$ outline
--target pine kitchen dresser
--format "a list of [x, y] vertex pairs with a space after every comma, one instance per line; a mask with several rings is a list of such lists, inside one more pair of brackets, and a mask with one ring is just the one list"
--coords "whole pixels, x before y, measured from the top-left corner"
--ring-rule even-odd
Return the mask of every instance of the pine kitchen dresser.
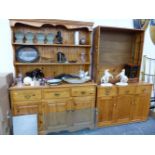
[[[140, 30], [111, 27], [98, 26], [93, 29], [93, 22], [87, 22], [77, 21], [57, 20], [53, 19], [49, 20], [37, 19], [39, 20], [25, 19], [21, 20], [12, 19], [10, 22], [12, 33], [12, 41], [14, 60], [15, 76], [17, 77], [20, 72], [23, 76], [27, 72], [31, 71], [37, 68], [41, 69], [46, 77], [54, 77], [63, 73], [68, 74], [77, 73], [81, 70], [88, 71], [92, 74], [92, 79], [88, 82], [81, 84], [69, 84], [65, 83], [55, 86], [43, 85], [45, 86], [25, 86], [19, 87], [15, 85], [10, 88], [11, 103], [12, 113], [14, 116], [38, 113], [38, 125], [40, 134], [46, 134], [50, 132], [55, 132], [67, 130], [72, 131], [88, 128], [101, 127], [111, 125], [121, 124], [138, 121], [143, 121], [147, 119], [148, 115], [152, 85], [147, 83], [142, 83], [139, 79], [144, 37], [144, 31]], [[28, 43], [24, 41], [20, 43], [15, 41], [15, 33], [20, 32], [26, 34], [31, 31], [33, 34], [42, 33], [46, 35], [50, 33], [56, 34], [58, 31], [62, 33], [63, 40], [62, 44], [43, 42], [45, 43], [38, 43], [35, 37], [32, 43]], [[124, 67], [127, 67], [129, 78], [129, 85], [124, 87], [114, 85], [111, 87], [100, 87], [100, 79], [105, 69], [110, 69], [110, 71], [115, 77]], [[17, 52], [16, 54], [17, 49], [24, 46], [33, 46], [38, 50], [40, 58], [34, 62], [29, 63], [21, 62], [16, 58]], [[57, 59], [57, 53], [61, 51], [64, 53], [69, 63], [60, 63]], [[74, 37], [78, 31], [79, 39], [85, 38], [84, 43], [80, 44], [73, 42], [75, 41]], [[84, 60], [82, 57], [84, 53]], [[114, 83], [117, 81], [111, 81]]]
[[[17, 77], [19, 73], [25, 76], [25, 73], [31, 71], [36, 68], [41, 69], [46, 77], [54, 77], [63, 73], [67, 74], [78, 73], [81, 69], [85, 71], [90, 71], [91, 61], [91, 51], [92, 43], [91, 36], [93, 23], [91, 22], [70, 21], [64, 20], [34, 20], [28, 19], [22, 20], [10, 19], [10, 24], [12, 32], [12, 43], [14, 55], [14, 63], [15, 73]], [[91, 81], [83, 84], [70, 84], [64, 83], [57, 86], [47, 86], [49, 85], [41, 86], [23, 86], [20, 88], [16, 86], [12, 86], [10, 89], [11, 99], [12, 112], [14, 116], [19, 115], [24, 115], [36, 113], [38, 114], [38, 118], [39, 132], [45, 134], [49, 132], [55, 132], [65, 130], [71, 131], [86, 128], [94, 128], [95, 110], [96, 87], [95, 83]], [[21, 62], [16, 58], [17, 53], [17, 49], [24, 46], [25, 47], [34, 47], [38, 50], [40, 58], [34, 62], [29, 63]], [[62, 43], [58, 43], [54, 41], [53, 43], [48, 43], [46, 39], [43, 43], [37, 41], [36, 34], [41, 33], [47, 36], [48, 34], [53, 33], [55, 37], [59, 31], [61, 32], [62, 38]], [[26, 34], [33, 33], [35, 37], [32, 42], [27, 42], [24, 36], [23, 42], [17, 42], [15, 36], [18, 32]], [[58, 51], [64, 53], [67, 59], [68, 63], [58, 62], [57, 55]], [[75, 44], [75, 33], [78, 33], [79, 40], [84, 38], [85, 40], [80, 45], [77, 41]], [[83, 60], [80, 57], [84, 54]]]

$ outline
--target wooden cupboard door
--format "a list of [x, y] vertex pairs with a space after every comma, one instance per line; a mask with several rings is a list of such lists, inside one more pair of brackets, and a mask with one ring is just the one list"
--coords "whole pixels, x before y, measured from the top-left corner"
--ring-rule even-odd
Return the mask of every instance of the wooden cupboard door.
[[131, 110], [132, 110], [131, 106], [132, 108], [133, 96], [131, 95], [121, 95], [117, 97], [117, 102], [115, 110], [115, 118], [118, 124], [119, 123], [124, 123], [129, 122], [131, 118], [131, 113], [132, 115]]
[[98, 126], [110, 125], [111, 124], [114, 122], [114, 112], [113, 114], [114, 107], [116, 104], [116, 98], [114, 97], [101, 97], [97, 99], [98, 116]]
[[95, 108], [86, 108], [88, 109], [83, 109], [72, 111], [72, 119], [71, 117], [72, 125], [71, 130], [78, 130], [84, 128], [94, 128], [95, 126]]
[[132, 111], [132, 120], [134, 121], [143, 120], [147, 119], [149, 113], [150, 101], [150, 94], [139, 94], [138, 96], [137, 94], [134, 98], [134, 100], [132, 108], [133, 108]]
[[75, 97], [73, 98], [73, 102], [72, 119], [72, 125], [71, 130], [76, 130], [88, 127], [90, 128], [94, 128], [95, 122], [95, 97], [93, 96], [88, 96], [84, 97]]
[[59, 131], [67, 129], [68, 126], [70, 126], [71, 120], [70, 122], [71, 118], [70, 119], [71, 115], [71, 107], [72, 103], [71, 105], [72, 100], [68, 98], [69, 99], [65, 99], [65, 98], [63, 99], [58, 99], [47, 101], [44, 102], [45, 109], [44, 110], [44, 129], [50, 132], [55, 131]]

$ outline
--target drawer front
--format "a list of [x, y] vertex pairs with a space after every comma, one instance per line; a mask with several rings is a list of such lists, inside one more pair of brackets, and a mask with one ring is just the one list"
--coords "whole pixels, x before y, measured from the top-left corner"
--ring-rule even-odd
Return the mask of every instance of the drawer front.
[[116, 96], [117, 94], [117, 88], [115, 87], [98, 87], [98, 91], [97, 96], [99, 97], [112, 96]]
[[48, 89], [43, 91], [44, 100], [45, 99], [52, 99], [61, 98], [70, 97], [70, 92], [68, 88], [65, 88], [61, 89]]
[[136, 87], [134, 86], [121, 86], [123, 87], [118, 87], [118, 94], [121, 95], [135, 94], [135, 91]]
[[19, 91], [13, 91], [12, 94], [13, 101], [29, 101], [27, 100], [31, 101], [34, 101], [42, 99], [41, 98], [41, 90], [21, 90]]
[[77, 110], [90, 108], [94, 108], [95, 106], [95, 97], [91, 97], [93, 96], [89, 97], [74, 97], [73, 100], [73, 110]]
[[73, 97], [80, 96], [94, 96], [96, 92], [96, 87], [92, 86], [88, 86], [90, 87], [79, 87], [73, 88], [72, 87], [71, 94]]
[[152, 85], [144, 85], [146, 86], [143, 85], [141, 86], [137, 86], [136, 89], [136, 94], [150, 93], [151, 93], [152, 87]]
[[14, 115], [22, 115], [35, 114], [39, 113], [39, 106], [36, 104], [32, 104], [34, 105], [14, 105]]

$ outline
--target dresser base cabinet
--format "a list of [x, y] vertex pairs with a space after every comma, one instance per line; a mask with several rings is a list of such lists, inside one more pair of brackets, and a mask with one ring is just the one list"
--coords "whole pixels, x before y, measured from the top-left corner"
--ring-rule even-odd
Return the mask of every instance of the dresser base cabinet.
[[68, 131], [74, 131], [86, 128], [95, 128], [95, 107], [96, 85], [93, 83], [87, 83], [89, 84], [77, 85], [71, 85], [48, 87], [50, 86], [40, 87], [34, 88], [36, 87], [25, 87], [21, 88], [15, 87], [11, 87], [10, 90], [11, 98], [12, 112], [14, 116], [21, 115], [38, 114], [38, 126], [40, 134], [47, 134], [51, 132]]
[[98, 122], [97, 123], [98, 127], [106, 126], [111, 125], [121, 124], [139, 121], [144, 121], [148, 118], [150, 103], [150, 98], [151, 94], [152, 86], [151, 84], [138, 83], [136, 84], [128, 84], [130, 85], [121, 87], [120, 86], [104, 87], [98, 86], [97, 91], [97, 106], [98, 110], [97, 117]]

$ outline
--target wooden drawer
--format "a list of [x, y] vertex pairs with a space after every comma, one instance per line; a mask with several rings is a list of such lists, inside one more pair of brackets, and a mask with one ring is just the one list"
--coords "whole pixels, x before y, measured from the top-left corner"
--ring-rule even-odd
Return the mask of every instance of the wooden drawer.
[[118, 87], [118, 94], [121, 95], [135, 94], [135, 91], [136, 87], [134, 86], [122, 86]]
[[20, 90], [11, 92], [13, 100], [14, 101], [34, 101], [42, 99], [41, 98], [41, 90], [21, 90], [19, 91]]
[[137, 86], [136, 89], [136, 94], [150, 93], [151, 93], [152, 87], [152, 85], [140, 85], [142, 86]]
[[85, 109], [90, 108], [94, 108], [95, 106], [95, 97], [74, 97], [73, 100], [73, 110]]
[[115, 87], [98, 87], [98, 91], [97, 95], [98, 97], [111, 96], [116, 96], [117, 94], [117, 88]]
[[71, 94], [73, 97], [80, 96], [94, 96], [96, 91], [96, 87], [92, 86], [88, 86], [86, 87], [78, 87], [72, 88], [71, 93]]
[[38, 104], [35, 104], [31, 105], [14, 105], [14, 115], [21, 115], [34, 114], [39, 113], [39, 108]]
[[56, 89], [47, 89], [43, 91], [44, 100], [45, 99], [52, 99], [61, 98], [70, 97], [70, 92], [68, 88], [60, 88]]

